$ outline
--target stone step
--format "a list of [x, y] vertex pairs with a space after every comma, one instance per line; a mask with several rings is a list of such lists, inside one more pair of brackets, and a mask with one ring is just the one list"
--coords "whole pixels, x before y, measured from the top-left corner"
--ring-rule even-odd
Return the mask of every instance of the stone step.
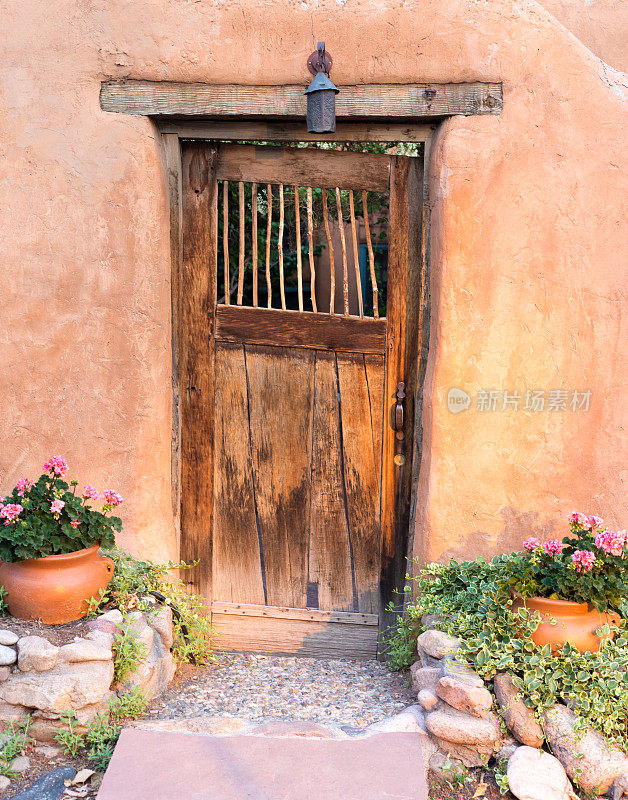
[[121, 735], [97, 796], [97, 800], [223, 800], [395, 800], [427, 800], [427, 791], [422, 764], [421, 738], [413, 733], [389, 733], [343, 740], [315, 737], [237, 736], [223, 737], [126, 727]]

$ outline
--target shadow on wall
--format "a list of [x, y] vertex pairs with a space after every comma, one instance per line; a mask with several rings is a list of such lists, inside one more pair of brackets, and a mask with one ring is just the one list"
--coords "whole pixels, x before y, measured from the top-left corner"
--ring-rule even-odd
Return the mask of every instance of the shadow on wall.
[[438, 560], [443, 563], [447, 563], [452, 559], [459, 561], [476, 559], [481, 556], [489, 558], [496, 554], [521, 550], [523, 540], [533, 535], [543, 541], [547, 538], [556, 530], [557, 520], [552, 519], [542, 524], [538, 522], [538, 513], [533, 511], [525, 512], [520, 512], [509, 506], [505, 506], [500, 511], [504, 521], [503, 529], [496, 538], [486, 531], [478, 530], [472, 531], [455, 545], [443, 553]]

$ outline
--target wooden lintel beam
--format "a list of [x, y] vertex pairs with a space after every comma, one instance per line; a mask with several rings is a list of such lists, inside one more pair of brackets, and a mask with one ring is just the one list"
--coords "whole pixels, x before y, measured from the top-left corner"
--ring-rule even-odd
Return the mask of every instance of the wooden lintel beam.
[[[244, 121], [236, 120], [223, 121], [219, 120], [200, 121], [196, 120], [163, 120], [158, 123], [161, 133], [167, 135], [175, 135], [182, 139], [193, 139], [227, 141], [244, 141], [317, 142], [325, 139], [324, 134], [308, 132], [305, 122], [296, 121], [290, 122], [255, 120]], [[387, 122], [339, 122], [334, 133], [328, 136], [335, 142], [426, 142], [433, 133], [438, 121], [401, 123]]]
[[[99, 102], [104, 111], [163, 118], [254, 118], [272, 119], [305, 117], [306, 110], [305, 85], [272, 86], [213, 85], [200, 83], [189, 83], [127, 80], [102, 82]], [[453, 115], [499, 114], [503, 106], [502, 83], [473, 82], [445, 84], [431, 83], [386, 85], [368, 84], [341, 87], [336, 99], [336, 116], [342, 120], [376, 119], [385, 120], [418, 120], [435, 119]]]

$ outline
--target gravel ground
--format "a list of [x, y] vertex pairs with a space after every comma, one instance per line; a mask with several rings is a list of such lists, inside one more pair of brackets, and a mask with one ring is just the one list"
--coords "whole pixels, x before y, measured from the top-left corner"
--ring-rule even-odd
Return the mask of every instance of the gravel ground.
[[407, 674], [392, 673], [385, 664], [373, 661], [328, 660], [248, 654], [223, 655], [219, 663], [182, 671], [178, 679], [158, 701], [153, 701], [148, 718], [161, 718], [204, 715], [231, 716], [254, 721], [273, 719], [298, 720], [345, 725], [360, 728], [395, 714], [416, 700], [409, 687]]

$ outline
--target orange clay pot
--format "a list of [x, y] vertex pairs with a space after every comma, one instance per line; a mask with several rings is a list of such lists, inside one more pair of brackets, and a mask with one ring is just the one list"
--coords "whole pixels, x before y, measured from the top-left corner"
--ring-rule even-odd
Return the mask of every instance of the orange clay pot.
[[9, 611], [12, 616], [29, 620], [40, 620], [46, 624], [62, 624], [84, 617], [88, 610], [88, 601], [108, 585], [114, 573], [114, 561], [99, 552], [99, 544], [68, 554], [54, 555], [11, 563], [0, 562], [0, 583], [6, 591]]
[[[605, 636], [595, 634], [597, 629], [606, 624], [617, 624], [622, 620], [617, 614], [598, 612], [591, 604], [549, 599], [539, 597], [525, 598], [516, 597], [513, 603], [513, 612], [524, 605], [531, 612], [537, 611], [541, 614], [542, 620], [530, 638], [540, 646], [551, 644], [553, 650], [559, 650], [567, 641], [581, 652], [589, 651], [594, 652], [598, 651]], [[552, 624], [551, 620], [556, 620], [556, 625]]]

